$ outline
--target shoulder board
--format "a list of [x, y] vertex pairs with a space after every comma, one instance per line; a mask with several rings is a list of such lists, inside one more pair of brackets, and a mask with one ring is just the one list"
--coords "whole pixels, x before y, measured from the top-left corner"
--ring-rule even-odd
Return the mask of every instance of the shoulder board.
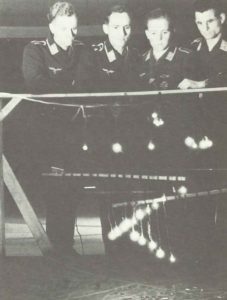
[[197, 44], [202, 42], [202, 38], [198, 38], [194, 40], [190, 43], [193, 44]]
[[220, 49], [226, 52], [227, 52], [227, 41], [223, 40], [222, 41], [220, 47]]
[[102, 51], [104, 48], [104, 43], [102, 42], [98, 44], [93, 44], [92, 47], [94, 51]]
[[47, 44], [46, 40], [33, 40], [35, 41], [31, 41], [30, 43], [36, 45], [41, 45], [46, 46]]
[[85, 44], [83, 42], [78, 40], [75, 40], [73, 41], [74, 45], [79, 45], [83, 46]]
[[181, 52], [182, 52], [189, 54], [193, 52], [190, 50], [190, 49], [182, 47], [180, 47], [177, 49]]

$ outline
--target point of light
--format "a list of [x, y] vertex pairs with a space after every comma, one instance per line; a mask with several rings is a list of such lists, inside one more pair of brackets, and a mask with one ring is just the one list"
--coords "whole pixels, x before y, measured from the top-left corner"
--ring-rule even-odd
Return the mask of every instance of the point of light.
[[140, 209], [138, 209], [137, 211], [136, 209], [135, 216], [137, 220], [141, 220], [145, 217], [145, 213], [144, 210]]
[[122, 145], [121, 144], [117, 142], [117, 143], [112, 144], [112, 150], [113, 152], [119, 154], [117, 153], [122, 153], [123, 151]]
[[112, 229], [108, 234], [108, 239], [111, 240], [115, 240], [116, 239], [116, 235], [114, 231]]
[[138, 241], [140, 237], [140, 233], [137, 231], [133, 230], [133, 232], [132, 230], [129, 236], [131, 241], [136, 242]]
[[151, 252], [153, 252], [157, 247], [157, 242], [156, 242], [153, 240], [152, 240], [148, 243], [148, 247]]
[[88, 150], [88, 148], [87, 144], [84, 144], [82, 147], [83, 150], [86, 151]]
[[165, 257], [165, 253], [163, 249], [160, 247], [159, 247], [156, 252], [156, 257], [160, 259], [164, 258]]
[[141, 246], [145, 246], [147, 242], [144, 236], [142, 235], [141, 234], [138, 240], [138, 244]]
[[198, 147], [197, 143], [195, 142], [194, 138], [190, 137], [187, 137], [184, 142], [186, 143], [184, 144], [188, 147], [192, 149], [197, 149]]
[[153, 119], [157, 119], [158, 117], [158, 113], [157, 112], [153, 112], [151, 116], [152, 116]]
[[147, 146], [148, 150], [153, 151], [155, 148], [155, 146], [153, 142], [151, 141], [150, 140]]
[[132, 224], [130, 220], [131, 219], [125, 218], [119, 225], [120, 230], [124, 233], [125, 232], [127, 232], [132, 226]]
[[176, 258], [171, 252], [170, 258], [169, 256], [169, 260], [171, 263], [175, 263], [176, 262]]
[[156, 201], [155, 200], [152, 204], [152, 209], [157, 210], [159, 209], [159, 203]]
[[185, 186], [181, 186], [178, 190], [178, 193], [183, 196], [184, 195], [186, 195], [188, 191], [186, 187]]
[[152, 213], [152, 209], [151, 209], [150, 205], [147, 205], [145, 211], [147, 215], [150, 215]]
[[213, 142], [206, 136], [199, 142], [199, 148], [202, 150], [208, 149], [212, 147], [213, 146]]

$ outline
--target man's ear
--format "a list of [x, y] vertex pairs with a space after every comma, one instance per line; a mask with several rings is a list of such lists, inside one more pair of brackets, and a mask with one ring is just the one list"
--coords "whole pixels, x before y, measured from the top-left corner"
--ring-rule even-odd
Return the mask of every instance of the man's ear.
[[108, 28], [107, 24], [103, 24], [102, 29], [103, 27], [103, 31], [107, 36], [108, 34]]
[[226, 14], [225, 13], [221, 13], [220, 16], [221, 24], [223, 24], [225, 22], [226, 18]]
[[54, 27], [52, 22], [50, 23], [49, 24], [49, 28], [51, 33], [54, 34]]
[[148, 40], [149, 40], [150, 34], [149, 36], [149, 32], [146, 28], [145, 33], [145, 34]]

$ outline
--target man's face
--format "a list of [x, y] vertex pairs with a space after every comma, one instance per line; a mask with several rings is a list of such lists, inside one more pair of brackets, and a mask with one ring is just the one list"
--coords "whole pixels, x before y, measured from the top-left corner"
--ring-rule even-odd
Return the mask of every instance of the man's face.
[[55, 41], [58, 45], [64, 49], [66, 49], [70, 46], [71, 46], [75, 36], [77, 32], [77, 18], [74, 14], [70, 16], [58, 16], [51, 22], [49, 26], [52, 33]]
[[216, 38], [216, 37], [222, 33], [222, 24], [224, 23], [225, 19], [225, 14], [216, 15], [215, 10], [213, 9], [209, 9], [209, 10], [202, 12], [196, 12], [195, 15], [195, 21], [198, 28], [198, 29], [203, 37], [207, 40]]
[[172, 33], [170, 29], [170, 25], [168, 20], [166, 18], [162, 17], [161, 18], [148, 20], [147, 27], [145, 33], [149, 41], [151, 46], [153, 49], [153, 51], [163, 51], [169, 47], [171, 37]]
[[125, 47], [130, 37], [131, 33], [131, 22], [130, 18], [128, 14], [124, 12], [123, 13], [119, 13], [115, 12], [117, 13], [112, 13], [109, 17], [109, 23], [103, 25], [103, 28], [105, 35], [106, 33], [112, 46], [118, 48], [118, 47], [123, 48]]

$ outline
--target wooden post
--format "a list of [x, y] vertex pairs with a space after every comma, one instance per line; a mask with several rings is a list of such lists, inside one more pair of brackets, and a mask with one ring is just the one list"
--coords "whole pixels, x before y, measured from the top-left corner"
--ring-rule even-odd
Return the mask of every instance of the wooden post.
[[23, 217], [25, 221], [33, 235], [39, 247], [44, 254], [51, 250], [52, 246], [47, 236], [32, 207], [22, 188], [17, 179], [10, 166], [8, 162], [4, 156], [2, 156], [3, 168], [3, 175], [4, 181], [7, 187]]
[[[4, 190], [3, 171], [3, 121], [0, 120], [0, 256], [4, 256], [5, 254], [5, 224], [4, 205]], [[0, 99], [0, 112], [2, 108], [2, 99]]]

